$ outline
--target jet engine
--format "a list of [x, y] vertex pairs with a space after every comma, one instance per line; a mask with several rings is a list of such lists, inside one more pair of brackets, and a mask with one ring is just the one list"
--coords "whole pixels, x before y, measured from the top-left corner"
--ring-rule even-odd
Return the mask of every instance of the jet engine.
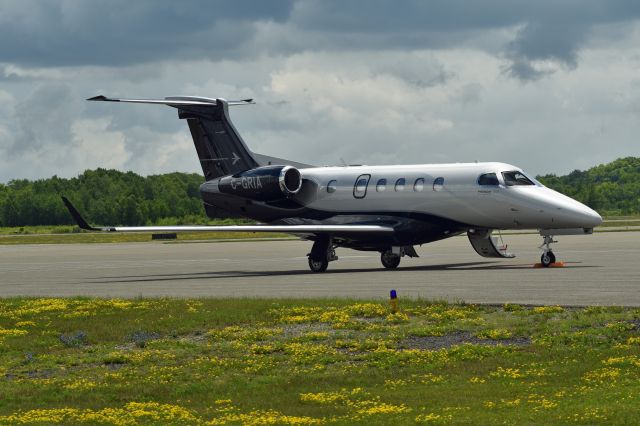
[[234, 195], [259, 201], [274, 201], [279, 199], [292, 197], [299, 192], [302, 186], [302, 178], [299, 170], [291, 166], [263, 166], [235, 174], [235, 175], [222, 177], [219, 181], [218, 186], [220, 192]]

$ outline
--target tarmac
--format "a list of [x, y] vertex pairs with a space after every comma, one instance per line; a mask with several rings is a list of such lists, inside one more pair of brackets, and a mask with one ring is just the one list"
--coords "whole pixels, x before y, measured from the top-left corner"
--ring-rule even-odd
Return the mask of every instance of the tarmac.
[[111, 244], [12, 245], [0, 246], [0, 296], [53, 296], [148, 297], [168, 296], [179, 297], [276, 297], [321, 298], [340, 297], [386, 299], [391, 289], [396, 289], [400, 298], [418, 298], [493, 304], [512, 303], [539, 305], [611, 305], [640, 306], [640, 232], [605, 232], [581, 236], [561, 236], [553, 247], [558, 260], [566, 263], [562, 268], [534, 268], [540, 257], [541, 236], [535, 235], [505, 235], [505, 244], [518, 256], [513, 259], [489, 259], [478, 256], [464, 235], [416, 248], [420, 258], [403, 258], [398, 270], [386, 270], [381, 266], [378, 253], [337, 249], [340, 260], [330, 263], [327, 273], [313, 274], [308, 269], [306, 256], [312, 243], [298, 240], [221, 242], [162, 242]]

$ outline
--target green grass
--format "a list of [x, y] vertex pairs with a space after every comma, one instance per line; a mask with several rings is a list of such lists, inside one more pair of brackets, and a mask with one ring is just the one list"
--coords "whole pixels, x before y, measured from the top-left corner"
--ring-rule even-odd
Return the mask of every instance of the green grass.
[[20, 235], [43, 234], [64, 234], [81, 232], [79, 227], [72, 225], [41, 225], [37, 226], [8, 227], [0, 227], [0, 235]]
[[[75, 225], [38, 225], [36, 226], [4, 227], [0, 227], [0, 235], [22, 235], [61, 234], [80, 233], [85, 232]], [[193, 224], [206, 225], [235, 225], [252, 224], [256, 222], [245, 219], [238, 218], [216, 219], [206, 219], [195, 216], [177, 218], [164, 218], [153, 224], [158, 226], [167, 225], [189, 225]]]
[[[114, 243], [137, 242], [147, 242], [152, 241], [152, 233], [114, 233], [84, 232], [77, 233], [57, 234], [1, 235], [0, 236], [0, 244], [10, 245], [13, 244], [61, 244], [84, 243]], [[292, 238], [290, 235], [277, 233], [235, 232], [183, 232], [177, 233], [177, 241], [211, 240], [259, 239], [270, 238], [282, 239], [283, 238]], [[161, 240], [164, 241], [176, 241], [176, 240]]]
[[[0, 227], [0, 244], [56, 244], [79, 243], [109, 243], [132, 242], [144, 242], [151, 241], [151, 233], [106, 233], [86, 232], [73, 225], [53, 226]], [[276, 238], [293, 238], [287, 234], [236, 232], [204, 232], [186, 233], [178, 233], [178, 241], [209, 240], [251, 239]], [[605, 217], [605, 222], [595, 230], [601, 232], [610, 227], [617, 227], [640, 226], [640, 216], [635, 216]], [[254, 223], [243, 219], [218, 219], [207, 221], [208, 225], [238, 225]], [[162, 221], [161, 225], [165, 225], [182, 223], [181, 219]]]
[[26, 423], [149, 424], [414, 424], [418, 423], [491, 424], [635, 423], [640, 415], [640, 310], [622, 308], [498, 307], [402, 300], [400, 314], [391, 314], [387, 303], [344, 300], [186, 299], [147, 299], [125, 300], [75, 298], [71, 299], [0, 299], [0, 424]]
[[[8, 245], [23, 244], [61, 244], [84, 243], [112, 243], [135, 242], [146, 242], [151, 241], [152, 233], [112, 233], [90, 232], [82, 230], [77, 226], [71, 225], [60, 225], [58, 226], [34, 226], [12, 227], [0, 227], [0, 244]], [[277, 239], [292, 238], [290, 235], [282, 233], [229, 232], [228, 232], [178, 232], [176, 241], [215, 240], [258, 239], [273, 238]], [[253, 223], [244, 219], [212, 219], [204, 224], [211, 225], [239, 225]], [[176, 219], [169, 223], [162, 222], [158, 225], [183, 224], [183, 219]]]
[[640, 221], [640, 215], [633, 215], [619, 216], [615, 216], [603, 215], [603, 219], [606, 221], [614, 220], [615, 221], [626, 221], [624, 220], [633, 221]]
[[[146, 242], [151, 241], [152, 233], [145, 232], [137, 233], [113, 233], [89, 232], [72, 225], [61, 225], [59, 226], [35, 226], [13, 227], [0, 227], [0, 244], [10, 245], [15, 244], [60, 244], [83, 243], [112, 243], [135, 242]], [[176, 241], [255, 239], [274, 238], [279, 239], [292, 237], [288, 234], [272, 233], [239, 232], [178, 232]], [[219, 219], [207, 221], [207, 225], [238, 225], [252, 223], [241, 219]]]
[[636, 226], [640, 226], [640, 216], [616, 216], [612, 217], [603, 217], [603, 223], [599, 226], [603, 228], [610, 227], [617, 227]]

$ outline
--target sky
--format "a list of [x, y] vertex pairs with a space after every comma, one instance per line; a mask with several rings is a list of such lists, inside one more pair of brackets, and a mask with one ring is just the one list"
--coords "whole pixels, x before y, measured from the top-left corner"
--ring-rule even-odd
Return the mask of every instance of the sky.
[[156, 98], [185, 95], [233, 99], [254, 98], [257, 105], [232, 107], [231, 118], [252, 151], [315, 165], [356, 164], [405, 164], [486, 161], [503, 161], [523, 168], [533, 174], [563, 174], [628, 156], [640, 156], [640, 3], [636, 0], [488, 0], [480, 1], [316, 0], [224, 1], [198, 0], [47, 0], [0, 0], [0, 183], [20, 178], [70, 177], [97, 167], [131, 170], [144, 175], [174, 171], [201, 172], [186, 123], [178, 119], [176, 110], [165, 106], [85, 102], [86, 98], [100, 94], [115, 97]]

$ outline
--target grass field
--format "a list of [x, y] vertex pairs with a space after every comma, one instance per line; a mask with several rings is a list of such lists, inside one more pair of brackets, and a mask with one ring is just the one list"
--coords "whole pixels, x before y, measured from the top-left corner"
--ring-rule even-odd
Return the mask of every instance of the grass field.
[[[36, 226], [14, 227], [0, 227], [0, 244], [8, 245], [15, 244], [60, 244], [83, 243], [111, 243], [134, 242], [146, 242], [151, 241], [151, 233], [102, 233], [81, 231], [77, 226], [66, 225], [58, 226]], [[233, 232], [186, 232], [178, 234], [178, 241], [254, 239], [274, 238], [278, 239], [287, 238], [295, 238], [288, 234], [260, 233], [247, 232], [243, 233]], [[640, 223], [640, 217], [631, 216], [623, 217], [607, 217], [602, 225], [595, 230], [600, 233], [614, 227], [618, 230], [628, 227], [633, 227], [627, 230], [636, 230]], [[249, 222], [236, 219], [227, 219], [225, 220], [212, 220], [207, 224], [216, 225], [244, 224]]]
[[[78, 233], [48, 234], [26, 234], [22, 235], [10, 234], [0, 234], [0, 244], [10, 245], [15, 244], [62, 244], [85, 243], [115, 243], [138, 242], [147, 242], [152, 241], [152, 233], [111, 233], [83, 232]], [[273, 238], [271, 239], [294, 238], [289, 235], [276, 233], [236, 232], [182, 232], [177, 235], [177, 241], [214, 240], [257, 239]], [[165, 241], [176, 241], [176, 240], [162, 240]]]
[[636, 216], [620, 216], [616, 217], [604, 217], [603, 222], [598, 228], [635, 226], [640, 226], [640, 217]]
[[640, 309], [535, 307], [511, 305], [496, 307], [402, 300], [400, 313], [392, 314], [387, 304], [337, 300], [200, 299], [194, 300], [152, 299], [122, 300], [76, 299], [0, 299], [0, 424], [260, 424], [513, 424], [636, 423], [640, 415]]
[[[74, 225], [60, 225], [56, 226], [34, 226], [12, 227], [0, 227], [0, 244], [4, 245], [25, 244], [61, 244], [84, 243], [110, 243], [143, 242], [152, 241], [152, 233], [147, 232], [133, 233], [113, 233], [87, 232]], [[294, 238], [288, 234], [243, 232], [179, 232], [177, 236], [177, 241], [214, 240], [261, 239], [271, 239]], [[210, 219], [203, 224], [212, 225], [238, 225], [254, 223], [243, 219]], [[181, 219], [176, 219], [175, 223], [182, 224]]]

